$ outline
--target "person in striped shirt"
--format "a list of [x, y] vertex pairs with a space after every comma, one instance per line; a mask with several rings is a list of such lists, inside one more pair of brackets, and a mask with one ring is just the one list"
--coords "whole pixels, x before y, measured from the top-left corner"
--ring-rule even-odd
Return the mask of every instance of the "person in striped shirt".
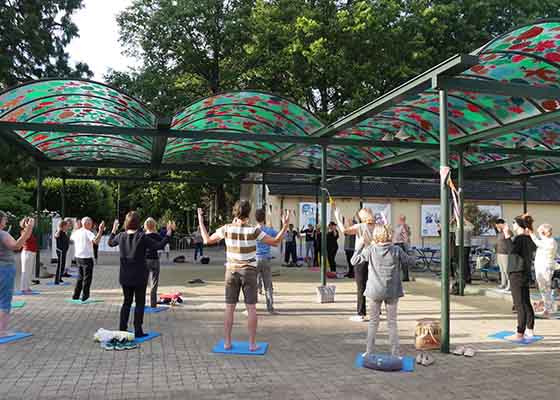
[[231, 336], [236, 305], [239, 299], [239, 295], [242, 289], [248, 314], [249, 350], [254, 351], [258, 350], [256, 343], [257, 317], [256, 311], [257, 295], [257, 269], [256, 248], [257, 240], [272, 246], [279, 246], [288, 227], [289, 219], [289, 211], [282, 218], [282, 228], [274, 238], [268, 235], [257, 226], [249, 225], [249, 218], [252, 204], [248, 201], [241, 200], [236, 202], [233, 208], [233, 222], [217, 229], [215, 233], [209, 235], [204, 224], [204, 218], [202, 209], [198, 208], [198, 217], [200, 230], [205, 244], [215, 244], [225, 238], [226, 248], [225, 299], [226, 307], [224, 322], [225, 337], [224, 342], [224, 349], [229, 350], [232, 346]]

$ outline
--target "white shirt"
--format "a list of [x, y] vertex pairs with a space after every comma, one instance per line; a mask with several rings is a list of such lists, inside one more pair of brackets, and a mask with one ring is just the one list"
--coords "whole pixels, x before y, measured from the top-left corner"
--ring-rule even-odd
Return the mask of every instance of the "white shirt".
[[542, 237], [539, 239], [534, 235], [530, 235], [533, 241], [537, 247], [534, 265], [536, 271], [544, 271], [553, 270], [556, 264], [555, 259], [557, 251], [557, 244], [554, 238], [550, 237]]
[[70, 239], [74, 244], [75, 249], [74, 256], [77, 258], [81, 258], [85, 259], [94, 257], [93, 246], [93, 242], [95, 235], [90, 231], [84, 228], [80, 228], [72, 233]]

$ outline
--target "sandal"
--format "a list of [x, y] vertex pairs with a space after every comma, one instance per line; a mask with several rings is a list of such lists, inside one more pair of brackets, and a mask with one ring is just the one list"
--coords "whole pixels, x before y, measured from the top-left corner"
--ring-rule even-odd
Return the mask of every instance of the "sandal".
[[476, 353], [476, 351], [471, 347], [467, 347], [464, 352], [464, 356], [467, 357], [474, 357], [474, 356]]
[[455, 355], [462, 356], [464, 355], [466, 350], [465, 346], [462, 346], [462, 345], [458, 347], [452, 352]]

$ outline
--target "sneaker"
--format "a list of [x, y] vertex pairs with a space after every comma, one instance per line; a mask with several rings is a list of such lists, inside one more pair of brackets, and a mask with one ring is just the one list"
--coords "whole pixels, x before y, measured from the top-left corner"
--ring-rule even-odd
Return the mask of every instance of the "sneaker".
[[349, 318], [349, 320], [353, 322], [363, 322], [365, 321], [365, 317], [360, 315], [356, 315]]
[[101, 347], [106, 350], [115, 350], [115, 345], [116, 343], [113, 338], [112, 340], [107, 342], [103, 342], [101, 343]]
[[524, 336], [528, 338], [532, 338], [536, 335], [534, 335], [534, 330], [532, 329], [526, 329]]
[[124, 347], [127, 351], [128, 350], [134, 349], [138, 347], [138, 344], [132, 341], [127, 341], [124, 343]]
[[118, 351], [126, 350], [127, 349], [126, 344], [125, 342], [117, 342], [115, 345], [114, 349]]

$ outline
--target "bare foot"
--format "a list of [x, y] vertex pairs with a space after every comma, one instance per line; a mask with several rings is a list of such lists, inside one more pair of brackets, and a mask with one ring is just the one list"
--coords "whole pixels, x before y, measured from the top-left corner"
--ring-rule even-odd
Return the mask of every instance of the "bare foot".
[[255, 344], [251, 344], [249, 347], [249, 351], [252, 352], [258, 351], [260, 348], [261, 347]]
[[228, 351], [232, 349], [232, 347], [231, 343], [224, 343], [224, 350]]
[[514, 341], [522, 341], [524, 339], [524, 335], [519, 333], [512, 335], [504, 338], [507, 340]]

